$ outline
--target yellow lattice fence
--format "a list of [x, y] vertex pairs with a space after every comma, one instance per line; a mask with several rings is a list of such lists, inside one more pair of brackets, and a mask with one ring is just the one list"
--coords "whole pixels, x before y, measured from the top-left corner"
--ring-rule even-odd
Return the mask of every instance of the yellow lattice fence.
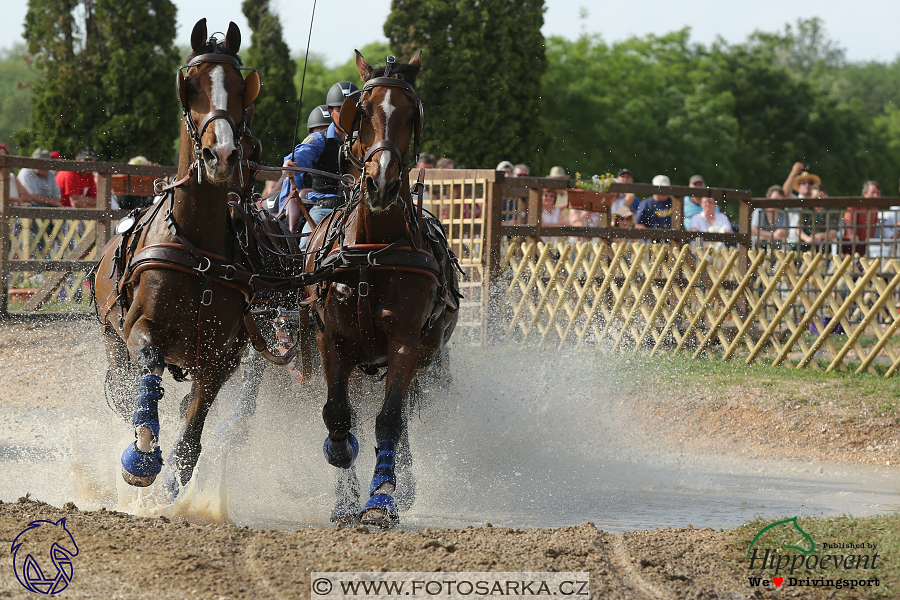
[[505, 337], [510, 340], [528, 340], [557, 347], [591, 345], [607, 351], [659, 353], [688, 352], [696, 358], [707, 355], [725, 360], [739, 360], [802, 368], [893, 374], [900, 364], [900, 346], [892, 341], [900, 323], [898, 316], [900, 261], [807, 253], [750, 251], [747, 271], [740, 271], [738, 249], [636, 243], [630, 244], [517, 242], [506, 245], [502, 266], [507, 307]]
[[482, 178], [433, 179], [426, 180], [423, 207], [441, 220], [451, 248], [458, 258], [465, 275], [460, 281], [461, 292], [464, 297], [461, 303], [460, 319], [457, 326], [459, 333], [473, 341], [480, 339], [482, 323], [483, 262], [485, 219], [489, 190], [489, 182]]
[[44, 290], [44, 296], [52, 295], [55, 299], [82, 301], [87, 299], [84, 288], [87, 272], [26, 271], [16, 269], [16, 261], [26, 261], [45, 260], [52, 261], [75, 260], [95, 260], [97, 253], [95, 242], [96, 221], [86, 220], [44, 219], [18, 218], [9, 225], [10, 247], [8, 255], [10, 270], [9, 288], [15, 298], [16, 290]]

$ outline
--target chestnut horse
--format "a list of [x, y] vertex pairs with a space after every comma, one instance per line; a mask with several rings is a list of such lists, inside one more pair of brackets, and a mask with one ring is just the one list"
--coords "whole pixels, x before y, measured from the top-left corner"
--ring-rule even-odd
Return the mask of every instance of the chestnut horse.
[[[223, 41], [208, 36], [205, 18], [196, 23], [191, 36], [192, 51], [177, 77], [177, 88], [184, 115], [177, 182], [168, 186], [167, 194], [123, 235], [115, 236], [104, 250], [94, 278], [94, 296], [106, 341], [113, 395], [118, 409], [134, 404], [121, 396], [129, 394], [137, 377], [137, 405], [133, 417], [136, 440], [122, 454], [123, 475], [128, 484], [150, 486], [162, 469], [162, 453], [158, 443], [159, 433], [158, 401], [164, 396], [160, 378], [167, 364], [176, 376], [190, 375], [193, 387], [183, 403], [186, 424], [169, 461], [173, 474], [167, 485], [173, 494], [190, 479], [200, 453], [200, 440], [206, 415], [220, 388], [236, 369], [249, 338], [244, 318], [253, 294], [253, 274], [242, 267], [229, 209], [229, 179], [238, 175], [242, 152], [240, 144], [246, 124], [246, 112], [258, 95], [260, 84], [258, 73], [242, 66], [238, 54], [242, 37], [236, 24], [231, 23]], [[241, 71], [250, 70], [245, 81]]]
[[[341, 127], [352, 135], [343, 155], [353, 165], [347, 170], [358, 176], [351, 205], [335, 212], [321, 222], [310, 238], [306, 272], [319, 273], [331, 266], [330, 276], [308, 289], [318, 325], [317, 341], [328, 392], [322, 415], [328, 431], [323, 450], [329, 463], [342, 469], [338, 484], [339, 496], [331, 520], [354, 521], [386, 527], [398, 522], [397, 506], [410, 501], [412, 490], [398, 485], [399, 469], [409, 462], [406, 428], [407, 391], [415, 374], [428, 366], [450, 338], [458, 318], [458, 287], [455, 270], [456, 262], [437, 219], [423, 217], [422, 210], [414, 208], [408, 177], [410, 166], [415, 164], [424, 111], [413, 87], [420, 68], [420, 52], [407, 64], [395, 64], [392, 55], [384, 68], [373, 69], [357, 51], [356, 65], [365, 85], [359, 96], [346, 99], [341, 112]], [[358, 442], [351, 432], [353, 416], [348, 394], [348, 379], [357, 365], [369, 372], [386, 365], [384, 401], [375, 423], [376, 465], [366, 504], [359, 509], [358, 489], [353, 464], [358, 452]]]

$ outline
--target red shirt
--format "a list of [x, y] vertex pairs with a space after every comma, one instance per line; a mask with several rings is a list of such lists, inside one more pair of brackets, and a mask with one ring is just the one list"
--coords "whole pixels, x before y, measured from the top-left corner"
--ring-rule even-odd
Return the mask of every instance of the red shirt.
[[[97, 194], [96, 184], [92, 173], [84, 173], [60, 171], [56, 175], [56, 179], [60, 190], [62, 206], [72, 206], [69, 194], [81, 195], [96, 198]], [[85, 195], [85, 189], [87, 189], [87, 193]]]
[[855, 229], [857, 241], [866, 241], [871, 235], [874, 236], [879, 216], [878, 207], [850, 207], [845, 215], [845, 220], [852, 220], [854, 227], [845, 227], [844, 236], [844, 240], [851, 240], [853, 232]]

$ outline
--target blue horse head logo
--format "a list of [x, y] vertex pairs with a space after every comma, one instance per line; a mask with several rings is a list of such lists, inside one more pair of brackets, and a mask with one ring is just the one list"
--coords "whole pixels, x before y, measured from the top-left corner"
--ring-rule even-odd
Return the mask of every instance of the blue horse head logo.
[[16, 576], [21, 585], [30, 591], [41, 594], [57, 594], [67, 587], [73, 576], [72, 558], [78, 555], [79, 550], [73, 537], [66, 527], [66, 519], [62, 518], [55, 522], [44, 520], [33, 521], [21, 532], [16, 536], [11, 548]]

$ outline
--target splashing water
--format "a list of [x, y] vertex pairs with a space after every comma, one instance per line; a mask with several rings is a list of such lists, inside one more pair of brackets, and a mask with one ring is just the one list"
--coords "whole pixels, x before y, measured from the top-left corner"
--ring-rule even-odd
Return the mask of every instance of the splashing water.
[[[807, 462], [745, 460], [671, 453], [655, 437], [630, 430], [620, 407], [642, 365], [591, 350], [561, 354], [529, 347], [455, 347], [450, 351], [453, 382], [447, 394], [434, 396], [408, 416], [418, 497], [411, 511], [401, 514], [402, 527], [462, 527], [485, 522], [520, 527], [571, 525], [590, 520], [609, 531], [685, 525], [731, 527], [759, 516], [796, 515], [802, 503], [806, 514], [873, 514], [897, 509], [897, 469], [825, 465], [823, 474]], [[134, 514], [283, 529], [329, 524], [336, 470], [325, 463], [321, 448], [326, 433], [320, 410], [326, 394], [321, 380], [296, 385], [284, 369], [268, 367], [246, 444], [224, 449], [216, 438], [217, 424], [230, 413], [240, 381], [226, 383], [206, 422], [201, 457], [193, 478], [172, 505], [163, 493], [161, 475], [151, 488], [131, 488], [121, 479], [120, 453], [134, 439], [132, 428], [106, 408], [102, 390], [104, 365], [74, 362], [60, 377], [71, 401], [0, 402], [0, 499], [6, 502], [27, 494], [58, 506], [70, 500], [87, 510], [111, 507]], [[354, 385], [356, 433], [362, 447], [356, 468], [365, 491], [374, 467], [374, 422], [384, 385], [358, 380]], [[167, 457], [179, 427], [178, 402], [190, 385], [165, 377], [160, 442]]]

